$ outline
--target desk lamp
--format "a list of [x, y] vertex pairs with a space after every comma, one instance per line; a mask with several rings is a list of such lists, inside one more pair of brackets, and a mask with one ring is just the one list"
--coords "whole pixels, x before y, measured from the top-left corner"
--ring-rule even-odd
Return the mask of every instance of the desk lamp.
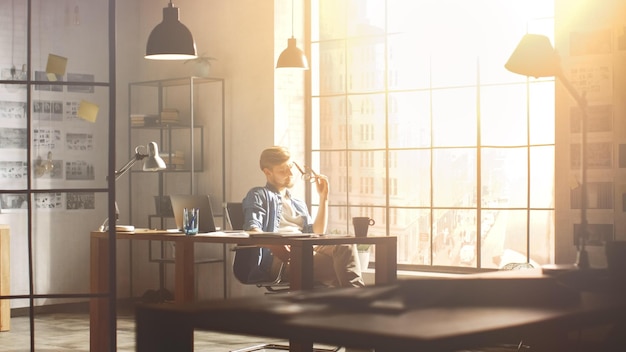
[[[146, 147], [142, 145], [136, 147], [134, 157], [127, 162], [123, 167], [115, 172], [115, 182], [123, 175], [130, 170], [135, 163], [144, 159], [147, 158], [143, 164], [143, 171], [158, 171], [166, 169], [166, 165], [162, 158], [160, 157], [157, 142], [150, 142], [147, 147], [148, 154], [142, 153], [140, 149], [146, 149]], [[100, 231], [107, 231], [109, 221], [108, 217], [100, 227]], [[119, 226], [120, 230], [127, 231], [134, 231], [134, 226]], [[116, 202], [115, 206], [116, 210], [116, 221], [119, 216], [119, 210]]]
[[578, 93], [564, 75], [562, 69], [558, 55], [547, 37], [543, 35], [531, 34], [526, 34], [521, 40], [517, 47], [505, 65], [505, 68], [512, 72], [527, 76], [531, 76], [536, 78], [554, 76], [562, 83], [572, 96], [577, 103], [581, 111], [581, 131], [582, 135], [581, 150], [581, 220], [580, 231], [577, 237], [576, 243], [578, 252], [575, 266], [580, 269], [589, 269], [589, 261], [585, 246], [588, 234], [587, 209], [587, 102], [585, 96]]

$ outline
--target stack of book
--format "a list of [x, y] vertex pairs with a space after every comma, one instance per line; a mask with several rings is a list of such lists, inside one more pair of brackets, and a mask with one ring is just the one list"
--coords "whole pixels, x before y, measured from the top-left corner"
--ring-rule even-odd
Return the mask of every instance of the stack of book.
[[164, 160], [166, 164], [168, 169], [184, 169], [185, 162], [184, 153], [181, 151], [177, 151], [173, 152], [159, 152], [160, 157]]
[[177, 109], [173, 108], [163, 108], [163, 109], [160, 114], [161, 123], [164, 124], [177, 124], [179, 121], [179, 113]]
[[155, 126], [159, 125], [159, 116], [155, 115], [137, 114], [131, 114], [130, 117], [131, 127]]

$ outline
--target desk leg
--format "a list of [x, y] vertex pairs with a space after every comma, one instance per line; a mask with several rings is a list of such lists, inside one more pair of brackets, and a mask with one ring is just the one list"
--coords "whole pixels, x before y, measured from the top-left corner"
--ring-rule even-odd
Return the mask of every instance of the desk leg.
[[[91, 293], [107, 293], [109, 290], [109, 243], [108, 238], [100, 238], [92, 236], [90, 247], [90, 285]], [[90, 298], [90, 352], [110, 351], [109, 340], [109, 299], [105, 297], [100, 298]]]
[[191, 352], [194, 348], [194, 342], [193, 329], [189, 324], [189, 319], [186, 314], [171, 312], [165, 310], [147, 309], [137, 305], [135, 314], [136, 330], [136, 352]]
[[304, 290], [313, 289], [314, 285], [313, 272], [313, 245], [305, 243], [303, 241], [296, 244], [291, 244], [291, 251], [290, 272], [289, 281], [291, 290]]
[[175, 303], [193, 302], [195, 298], [195, 268], [194, 264], [195, 260], [194, 255], [194, 241], [184, 237], [179, 240], [175, 241], [175, 286], [174, 293]]
[[[309, 244], [298, 243], [298, 244], [291, 244], [290, 278], [289, 276], [290, 290], [295, 291], [313, 289], [314, 285], [313, 272], [313, 246]], [[289, 350], [293, 352], [313, 352], [313, 343], [309, 341], [296, 340], [292, 339], [289, 342]]]
[[313, 343], [310, 341], [306, 341], [306, 342], [299, 340], [289, 340], [289, 351], [292, 352], [313, 352]]
[[375, 284], [380, 285], [395, 282], [397, 278], [397, 239], [393, 237], [388, 238], [384, 244], [379, 244], [375, 245], [375, 258], [376, 262], [375, 267]]

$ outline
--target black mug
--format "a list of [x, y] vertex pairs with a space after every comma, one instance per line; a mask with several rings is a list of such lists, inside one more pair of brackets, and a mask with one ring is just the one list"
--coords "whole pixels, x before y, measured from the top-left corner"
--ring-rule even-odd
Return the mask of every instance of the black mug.
[[375, 220], [368, 217], [352, 217], [354, 229], [355, 237], [367, 237], [368, 230], [369, 226], [373, 226], [375, 224]]

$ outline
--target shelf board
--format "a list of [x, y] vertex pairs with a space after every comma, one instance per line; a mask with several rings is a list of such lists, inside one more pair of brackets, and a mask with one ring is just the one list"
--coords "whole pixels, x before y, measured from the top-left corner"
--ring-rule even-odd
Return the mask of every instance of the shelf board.
[[191, 81], [194, 84], [200, 84], [214, 82], [222, 82], [225, 80], [223, 78], [211, 77], [199, 77], [191, 76], [189, 77], [184, 77], [168, 79], [155, 80], [139, 82], [132, 82], [131, 85], [134, 86], [164, 87], [184, 86], [190, 84]]
[[[156, 172], [139, 170], [132, 170], [129, 172], [141, 174], [142, 173], [148, 174], [169, 173], [176, 173], [191, 172], [191, 170], [187, 168], [183, 169], [167, 169]], [[195, 167], [194, 172], [203, 172], [206, 171], [202, 168], [196, 168]]]
[[[133, 126], [129, 127], [132, 129], [143, 130], [152, 130], [173, 129], [189, 129], [191, 125], [181, 124], [158, 124], [160, 125], [138, 126]], [[194, 125], [194, 128], [201, 128], [204, 126], [200, 125]]]

